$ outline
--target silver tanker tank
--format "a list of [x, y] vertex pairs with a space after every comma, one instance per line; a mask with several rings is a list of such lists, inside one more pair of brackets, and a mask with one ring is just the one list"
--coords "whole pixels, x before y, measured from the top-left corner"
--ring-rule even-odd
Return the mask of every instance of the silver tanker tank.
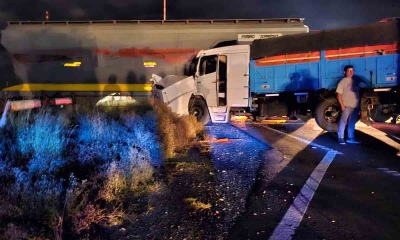
[[0, 61], [0, 73], [2, 77], [0, 84], [2, 90], [14, 91], [18, 90], [25, 91], [83, 91], [92, 92], [105, 91], [105, 87], [110, 86], [109, 91], [147, 91], [152, 73], [162, 76], [173, 74], [181, 76], [184, 72], [184, 65], [201, 49], [207, 49], [219, 42], [236, 40], [240, 43], [247, 43], [256, 38], [265, 38], [307, 32], [308, 28], [304, 23], [302, 18], [284, 19], [221, 20], [168, 20], [122, 21], [50, 22], [9, 22], [1, 32]]

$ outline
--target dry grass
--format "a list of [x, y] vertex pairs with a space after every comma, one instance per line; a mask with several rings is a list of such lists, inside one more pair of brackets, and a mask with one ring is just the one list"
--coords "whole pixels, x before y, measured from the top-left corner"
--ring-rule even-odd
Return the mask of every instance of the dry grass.
[[107, 173], [107, 179], [103, 190], [102, 191], [101, 195], [105, 200], [109, 202], [114, 201], [120, 199], [125, 196], [128, 190], [128, 180], [124, 173], [123, 169], [120, 168], [116, 162], [112, 162], [109, 167]]
[[204, 127], [202, 124], [197, 122], [195, 117], [190, 115], [184, 116], [179, 117], [168, 108], [164, 103], [154, 102], [154, 108], [157, 114], [158, 118], [158, 128], [159, 134], [162, 139], [164, 153], [166, 158], [170, 158], [175, 156], [176, 151], [186, 148], [191, 141], [204, 131]]
[[79, 212], [73, 216], [73, 225], [76, 232], [80, 233], [91, 228], [94, 225], [108, 225], [106, 224], [113, 225], [120, 224], [123, 218], [123, 214], [117, 209], [110, 213], [107, 213], [105, 209], [99, 208], [92, 204], [88, 204], [90, 205], [85, 206], [84, 210]]
[[190, 207], [196, 210], [210, 210], [211, 208], [211, 204], [209, 204], [203, 203], [194, 198], [186, 198], [185, 201], [186, 202], [190, 205]]
[[4, 232], [2, 237], [0, 237], [0, 239], [15, 240], [25, 239], [29, 236], [28, 235], [27, 231], [22, 228], [11, 223], [9, 223], [8, 225], [7, 223], [6, 231]]
[[147, 159], [143, 159], [138, 158], [137, 150], [132, 148], [131, 153], [131, 160], [127, 163], [121, 162], [117, 162], [113, 161], [108, 168], [107, 173], [106, 182], [102, 191], [101, 197], [107, 201], [110, 202], [114, 201], [121, 202], [129, 195], [139, 195], [145, 192], [150, 188], [152, 188], [154, 169]]
[[[163, 159], [175, 156], [177, 152], [189, 145], [203, 129], [192, 116], [178, 117], [162, 104], [149, 101], [125, 109], [121, 112], [104, 113], [93, 111], [86, 113], [81, 108], [76, 112], [57, 112], [52, 110], [26, 111], [11, 115], [7, 120], [8, 125], [1, 129], [0, 144], [0, 179], [3, 183], [0, 187], [0, 217], [9, 220], [10, 224], [6, 226], [0, 226], [0, 239], [32, 239], [93, 238], [93, 229], [105, 228], [128, 219], [136, 214], [142, 214], [152, 209], [151, 205], [140, 208], [138, 202], [144, 196], [157, 193], [163, 190], [163, 180], [156, 177], [160, 175], [158, 171]], [[191, 201], [193, 209], [208, 209], [209, 205], [196, 201]], [[29, 232], [23, 227], [29, 225]], [[162, 150], [163, 156], [159, 155]]]

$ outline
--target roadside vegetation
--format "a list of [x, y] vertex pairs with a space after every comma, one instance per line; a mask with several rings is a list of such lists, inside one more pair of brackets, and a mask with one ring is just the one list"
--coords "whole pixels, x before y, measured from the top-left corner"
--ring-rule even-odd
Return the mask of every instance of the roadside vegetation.
[[[219, 216], [214, 204], [219, 197], [215, 192], [218, 187], [213, 172], [212, 164], [208, 155], [207, 145], [200, 143], [204, 136], [203, 127], [197, 123], [193, 116], [178, 117], [164, 105], [148, 101], [123, 109], [83, 111], [44, 109], [9, 114], [6, 125], [0, 131], [0, 239], [88, 239], [159, 238], [182, 237], [203, 238], [210, 229], [218, 229]], [[151, 228], [159, 232], [150, 232]]]

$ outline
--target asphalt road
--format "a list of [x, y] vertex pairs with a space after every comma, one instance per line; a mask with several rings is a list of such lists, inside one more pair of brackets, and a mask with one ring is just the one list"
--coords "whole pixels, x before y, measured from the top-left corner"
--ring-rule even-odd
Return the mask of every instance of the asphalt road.
[[257, 173], [256, 182], [247, 200], [246, 212], [240, 217], [230, 232], [228, 239], [400, 239], [400, 158], [396, 154], [400, 148], [398, 135], [400, 131], [399, 126], [393, 127], [377, 126], [371, 127], [361, 123], [357, 124], [356, 136], [362, 143], [358, 145], [351, 144], [341, 145], [337, 144], [335, 134], [325, 132], [316, 125], [314, 121], [310, 121], [290, 124], [270, 125], [248, 122], [234, 124], [239, 128], [273, 147], [266, 156], [266, 159]]

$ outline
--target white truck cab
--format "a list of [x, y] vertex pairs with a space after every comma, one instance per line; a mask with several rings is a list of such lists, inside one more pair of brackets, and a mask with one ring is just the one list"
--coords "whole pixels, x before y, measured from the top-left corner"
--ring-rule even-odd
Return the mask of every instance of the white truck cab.
[[230, 107], [247, 107], [249, 104], [249, 53], [250, 49], [249, 45], [235, 45], [200, 51], [192, 62], [187, 72], [188, 77], [182, 78], [175, 76], [167, 76], [162, 79], [157, 76], [153, 75], [153, 95], [168, 105], [172, 111], [181, 114], [192, 114], [196, 116], [198, 120], [204, 123], [211, 121], [224, 123], [229, 121]]

